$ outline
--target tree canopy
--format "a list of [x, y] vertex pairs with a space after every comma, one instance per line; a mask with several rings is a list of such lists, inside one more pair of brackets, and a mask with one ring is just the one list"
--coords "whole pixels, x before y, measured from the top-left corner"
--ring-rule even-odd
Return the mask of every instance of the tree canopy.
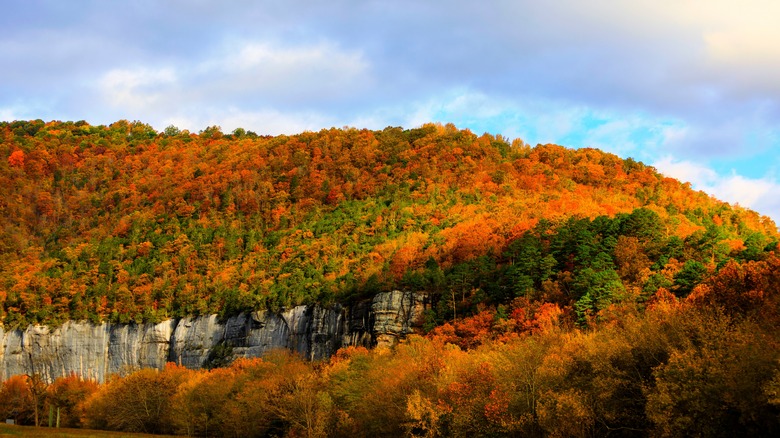
[[343, 301], [394, 288], [425, 289], [440, 303], [433, 318], [441, 322], [460, 313], [472, 315], [480, 305], [505, 305], [518, 296], [544, 297], [565, 307], [576, 305], [581, 320], [617, 300], [643, 300], [663, 286], [682, 296], [730, 260], [762, 260], [777, 242], [777, 230], [769, 218], [716, 200], [637, 161], [590, 149], [569, 149], [556, 145], [528, 146], [522, 142], [431, 123], [415, 129], [389, 127], [380, 131], [345, 128], [270, 137], [238, 129], [227, 135], [215, 125], [195, 134], [170, 126], [160, 133], [142, 122], [119, 121], [108, 126], [92, 126], [85, 122], [34, 121], [0, 122], [0, 183], [5, 191], [0, 206], [0, 316], [8, 328], [37, 322], [56, 325], [66, 320], [157, 321], [171, 317], [209, 313], [231, 314], [253, 309]]

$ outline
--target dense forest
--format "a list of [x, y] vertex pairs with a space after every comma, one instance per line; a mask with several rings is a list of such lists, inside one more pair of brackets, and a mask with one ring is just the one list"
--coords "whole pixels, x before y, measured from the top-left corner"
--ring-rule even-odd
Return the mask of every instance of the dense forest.
[[0, 412], [30, 423], [49, 406], [61, 408], [64, 424], [123, 430], [203, 435], [314, 436], [637, 436], [756, 436], [780, 434], [780, 259], [777, 254], [778, 230], [769, 218], [719, 201], [644, 164], [596, 150], [536, 145], [442, 125], [375, 131], [347, 128], [272, 137], [238, 129], [227, 135], [215, 126], [196, 134], [170, 127], [159, 133], [144, 123], [121, 121], [105, 127], [85, 123], [26, 121], [0, 124], [0, 303], [0, 315], [6, 329], [41, 323], [55, 326], [67, 320], [137, 322], [212, 313], [224, 316], [257, 309], [276, 310], [299, 304], [346, 303], [392, 289], [426, 292], [432, 301], [419, 336], [411, 336], [391, 351], [348, 347], [323, 363], [309, 363], [287, 353], [237, 361], [211, 370], [189, 370], [171, 365], [162, 371], [140, 370], [99, 385], [73, 377], [47, 384], [34, 376], [13, 376], [0, 389]]
[[533, 304], [516, 298], [508, 315], [492, 309], [435, 328], [424, 337], [412, 335], [392, 350], [347, 347], [325, 362], [312, 363], [284, 350], [257, 359], [238, 359], [231, 364], [209, 370], [191, 370], [169, 363], [164, 370], [140, 369], [101, 385], [72, 376], [47, 384], [35, 376], [15, 376], [4, 382], [0, 391], [0, 414], [26, 424], [45, 423], [45, 413], [57, 411], [61, 426], [182, 434], [190, 436], [426, 437], [521, 436], [541, 437], [652, 436], [776, 436], [780, 431], [780, 367], [777, 342], [780, 319], [780, 259], [771, 254], [766, 260], [727, 264], [683, 300], [663, 289], [641, 306], [626, 303], [612, 306], [584, 328], [573, 327], [557, 306]]
[[644, 302], [662, 286], [681, 298], [730, 261], [743, 262], [763, 259], [776, 245], [778, 234], [774, 222], [753, 212], [722, 203], [639, 162], [590, 149], [573, 150], [554, 145], [531, 146], [488, 134], [480, 136], [453, 126], [425, 125], [416, 129], [387, 128], [381, 131], [334, 129], [268, 138], [238, 128], [230, 135], [213, 126], [196, 135], [170, 127], [160, 134], [144, 123], [120, 121], [109, 126], [91, 126], [85, 122], [0, 122], [0, 228], [0, 315], [7, 329], [33, 323], [57, 325], [66, 320], [157, 321], [168, 318], [211, 313], [227, 315], [259, 308], [277, 309], [299, 304], [344, 302], [390, 289], [428, 291], [439, 305], [429, 317], [434, 325], [489, 307], [508, 306], [517, 296], [573, 308], [581, 321], [616, 301]]

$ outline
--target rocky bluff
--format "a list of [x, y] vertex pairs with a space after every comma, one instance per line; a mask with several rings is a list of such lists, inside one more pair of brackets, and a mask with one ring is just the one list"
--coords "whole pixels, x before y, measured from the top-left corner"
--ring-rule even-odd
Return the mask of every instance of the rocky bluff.
[[128, 370], [147, 367], [162, 368], [166, 362], [175, 362], [190, 368], [203, 367], [214, 361], [238, 357], [257, 357], [270, 350], [282, 348], [294, 351], [311, 360], [326, 358], [343, 346], [387, 346], [419, 328], [427, 303], [426, 296], [418, 293], [395, 291], [376, 295], [373, 299], [359, 302], [349, 307], [300, 306], [277, 313], [262, 311], [238, 315], [221, 322], [215, 315], [166, 320], [156, 324], [97, 324], [70, 321], [55, 329], [44, 326], [30, 326], [23, 330], [6, 331], [0, 326], [0, 381], [14, 375], [36, 373], [49, 380], [72, 373], [103, 382], [108, 375]]

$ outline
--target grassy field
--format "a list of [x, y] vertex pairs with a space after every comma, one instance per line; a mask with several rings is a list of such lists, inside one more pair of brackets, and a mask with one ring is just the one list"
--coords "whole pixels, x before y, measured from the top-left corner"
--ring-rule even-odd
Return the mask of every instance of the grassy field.
[[69, 438], [74, 437], [82, 438], [86, 437], [97, 438], [142, 437], [165, 437], [162, 435], [154, 435], [130, 433], [89, 430], [84, 429], [52, 428], [25, 426], [14, 426], [0, 423], [0, 436], [38, 437], [53, 438]]

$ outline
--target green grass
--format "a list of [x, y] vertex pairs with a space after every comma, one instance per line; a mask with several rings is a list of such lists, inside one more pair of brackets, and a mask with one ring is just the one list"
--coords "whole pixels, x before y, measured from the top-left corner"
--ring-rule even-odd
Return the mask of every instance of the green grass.
[[0, 423], [0, 436], [38, 437], [55, 438], [87, 437], [98, 438], [108, 437], [112, 438], [127, 437], [164, 437], [164, 435], [155, 435], [132, 433], [103, 431], [80, 429], [58, 428], [60, 429], [53, 428], [9, 425]]

